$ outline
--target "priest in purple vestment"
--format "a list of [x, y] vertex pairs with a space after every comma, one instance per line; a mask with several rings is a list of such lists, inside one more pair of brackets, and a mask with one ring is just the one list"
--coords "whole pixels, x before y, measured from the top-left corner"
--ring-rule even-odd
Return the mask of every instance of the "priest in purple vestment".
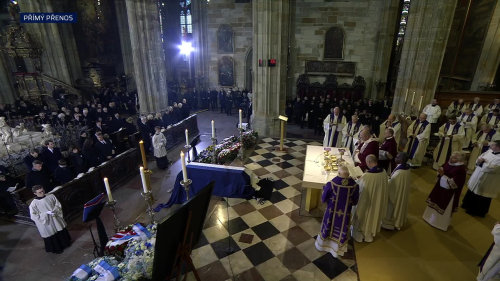
[[339, 166], [338, 175], [329, 182], [323, 187], [322, 202], [327, 203], [327, 207], [323, 218], [321, 231], [316, 240], [315, 245], [319, 251], [327, 251], [334, 257], [342, 256], [347, 250], [347, 245], [350, 229], [351, 207], [357, 204], [359, 196], [359, 188], [355, 181], [349, 175], [349, 169], [345, 166]]
[[366, 156], [372, 154], [378, 156], [379, 154], [379, 144], [378, 139], [372, 138], [370, 130], [368, 127], [364, 127], [360, 133], [360, 142], [357, 147], [357, 150], [355, 151], [354, 158], [356, 165], [360, 167], [363, 172], [366, 171], [367, 167], [366, 160]]
[[466, 169], [463, 160], [463, 154], [460, 152], [453, 152], [450, 157], [449, 162], [438, 169], [438, 179], [433, 189], [426, 200], [428, 206], [424, 212], [423, 219], [432, 226], [442, 230], [446, 232], [451, 222], [452, 212], [455, 212], [458, 206], [460, 195], [466, 179]]
[[389, 176], [396, 165], [395, 162], [395, 158], [397, 154], [397, 145], [396, 141], [394, 137], [394, 130], [391, 128], [387, 128], [385, 131], [385, 138], [379, 149], [379, 156], [378, 161], [379, 167], [384, 168], [387, 172]]

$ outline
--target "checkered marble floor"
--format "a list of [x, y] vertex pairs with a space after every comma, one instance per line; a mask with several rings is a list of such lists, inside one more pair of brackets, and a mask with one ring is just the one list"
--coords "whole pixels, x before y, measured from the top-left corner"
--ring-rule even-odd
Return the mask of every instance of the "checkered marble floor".
[[[305, 142], [301, 140], [289, 140], [284, 145], [289, 149], [286, 153], [275, 151], [274, 147], [280, 142], [271, 138], [263, 138], [250, 156], [245, 166], [261, 178], [272, 178], [276, 184], [270, 201], [260, 204], [255, 200], [233, 199], [226, 200], [222, 198], [212, 199], [213, 210], [207, 219], [199, 242], [193, 248], [192, 255], [193, 261], [202, 280], [359, 280], [352, 242], [344, 257], [337, 259], [327, 253], [317, 251], [314, 245], [315, 239], [320, 229], [321, 218], [299, 215], [300, 203], [302, 199], [301, 182], [304, 166], [306, 145], [322, 145], [317, 142]], [[187, 278], [194, 281], [194, 276], [190, 273]]]

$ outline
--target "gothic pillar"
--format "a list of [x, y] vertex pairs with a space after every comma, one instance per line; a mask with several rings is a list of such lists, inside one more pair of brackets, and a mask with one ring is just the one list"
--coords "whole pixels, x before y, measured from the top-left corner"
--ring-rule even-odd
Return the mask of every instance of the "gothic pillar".
[[[72, 31], [70, 26], [60, 27], [63, 24], [49, 23], [32, 23], [28, 24], [24, 24], [25, 29], [35, 41], [43, 48], [41, 59], [41, 72], [46, 75], [61, 81], [72, 86], [76, 79], [81, 77], [81, 70], [79, 60], [76, 51], [76, 45]], [[58, 12], [55, 8], [59, 4], [57, 1], [45, 0], [36, 0], [32, 1], [19, 1], [20, 12]]]
[[158, 112], [166, 109], [168, 101], [168, 97], [166, 81], [165, 59], [162, 47], [158, 7], [156, 1], [130, 0], [126, 0], [126, 4], [130, 36], [134, 73], [134, 80], [136, 84], [140, 108], [140, 113]]
[[[287, 57], [289, 42], [289, 34], [290, 0], [277, 1], [269, 0], [255, 0], [252, 2], [253, 12], [253, 67], [254, 71], [253, 90], [253, 108], [252, 123], [253, 127], [260, 135], [265, 136], [278, 137], [280, 130], [278, 115], [284, 113], [286, 98], [287, 64]], [[268, 59], [276, 59], [276, 67], [271, 67], [267, 66]], [[262, 59], [263, 65], [259, 68], [258, 61]]]
[[[457, 1], [455, 0], [445, 0], [439, 1], [429, 0], [413, 1], [410, 10], [408, 21], [408, 26], [405, 37], [393, 103], [393, 112], [398, 113], [403, 112], [417, 114], [419, 104], [421, 96], [423, 97], [422, 105], [420, 109], [431, 100], [434, 96], [444, 55]], [[412, 103], [413, 92], [415, 92], [415, 96], [412, 107]], [[405, 104], [405, 97], [408, 90], [408, 96]]]
[[128, 84], [128, 90], [135, 90], [134, 70], [131, 42], [128, 22], [127, 11], [125, 0], [115, 0], [115, 9], [120, 39], [120, 43], [123, 63], [124, 73], [131, 78]]
[[194, 63], [196, 86], [198, 88], [207, 89], [209, 66], [208, 44], [207, 11], [207, 0], [193, 0], [192, 3], [193, 37], [194, 59]]
[[372, 81], [371, 90], [370, 98], [379, 99], [383, 98], [386, 88], [386, 84], [381, 87], [377, 88], [377, 81], [387, 84], [387, 77], [390, 65], [392, 47], [394, 42], [395, 24], [399, 15], [398, 14], [399, 0], [385, 0], [382, 9], [380, 12], [382, 14], [381, 25], [378, 36], [375, 59], [373, 64], [374, 68]]
[[471, 86], [471, 90], [475, 91], [480, 90], [480, 86], [483, 86], [487, 84], [492, 84], [494, 81], [496, 72], [500, 63], [500, 1], [497, 1], [484, 42], [482, 49], [481, 54], [475, 73]]
[[0, 53], [0, 103], [7, 104], [13, 104], [17, 95], [13, 87], [12, 80], [11, 82], [12, 76], [12, 72], [5, 61], [4, 56], [8, 56], [6, 54]]

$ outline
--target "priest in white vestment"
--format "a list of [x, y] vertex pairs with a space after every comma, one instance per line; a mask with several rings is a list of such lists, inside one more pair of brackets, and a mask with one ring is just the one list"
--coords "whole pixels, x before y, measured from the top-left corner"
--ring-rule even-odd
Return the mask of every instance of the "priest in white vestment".
[[456, 212], [461, 192], [465, 183], [466, 175], [466, 170], [463, 161], [463, 154], [460, 152], [453, 152], [448, 162], [438, 169], [438, 178], [436, 183], [426, 201], [428, 206], [426, 208], [423, 215], [423, 219], [429, 224], [434, 227], [446, 232], [451, 222], [452, 213]]
[[380, 126], [379, 141], [381, 143], [383, 143], [386, 137], [385, 138], [385, 133], [384, 133], [386, 128], [392, 128], [394, 132], [394, 137], [397, 145], [399, 146], [400, 139], [401, 133], [401, 124], [400, 122], [396, 120], [396, 116], [394, 114], [390, 114], [387, 120], [383, 122]]
[[468, 182], [468, 190], [462, 202], [462, 208], [464, 208], [468, 214], [483, 217], [488, 213], [492, 198], [496, 198], [500, 190], [500, 140], [490, 143], [490, 149], [481, 155], [476, 161], [476, 167]]
[[358, 181], [360, 189], [360, 197], [355, 211], [353, 217], [353, 223], [352, 236], [355, 241], [360, 242], [372, 242], [377, 233], [380, 232], [382, 220], [386, 214], [388, 198], [387, 187], [388, 189], [388, 177], [384, 169], [379, 168], [377, 165], [377, 157], [372, 154], [366, 157], [366, 161], [368, 169]]
[[464, 140], [462, 144], [462, 148], [465, 149], [469, 148], [472, 138], [476, 131], [478, 122], [477, 116], [475, 116], [470, 108], [466, 108], [463, 114], [461, 115], [460, 116], [458, 121], [461, 122], [465, 129], [465, 135]]
[[493, 102], [485, 106], [484, 111], [487, 115], [487, 113], [491, 113], [494, 109], [500, 109], [500, 100], [499, 98], [495, 98]]
[[448, 117], [454, 115], [461, 115], [466, 107], [464, 101], [464, 99], [458, 99], [457, 101], [453, 101], [448, 107], [446, 112], [446, 116]]
[[46, 196], [43, 186], [36, 185], [31, 189], [35, 195], [35, 197], [29, 206], [30, 218], [34, 221], [41, 236], [44, 240], [46, 252], [51, 252], [59, 254], [63, 252], [64, 248], [68, 247], [71, 243], [71, 239], [67, 230], [62, 211], [61, 204], [53, 194], [47, 194]]
[[500, 223], [496, 223], [491, 232], [494, 241], [490, 248], [485, 255], [481, 261], [479, 265], [480, 268], [477, 277], [477, 281], [487, 281], [500, 280]]
[[483, 124], [489, 124], [492, 128], [493, 129], [498, 131], [500, 128], [500, 109], [496, 108], [498, 109], [495, 109], [491, 112], [483, 116], [480, 122], [481, 126]]
[[474, 114], [479, 118], [482, 116], [483, 112], [483, 106], [478, 102], [480, 102], [480, 98], [479, 97], [475, 97], [473, 102], [467, 104], [466, 107], [471, 109], [473, 114]]
[[428, 145], [430, 136], [431, 128], [430, 123], [426, 120], [428, 116], [424, 113], [421, 113], [418, 119], [412, 122], [412, 124], [408, 127], [407, 132], [408, 141], [406, 144], [405, 151], [407, 152], [409, 159], [409, 163], [411, 167], [420, 167]]
[[500, 133], [495, 130], [493, 130], [489, 124], [481, 124], [481, 130], [476, 133], [472, 140], [472, 146], [473, 148], [470, 154], [468, 162], [468, 174], [472, 174], [476, 166], [476, 161], [480, 154], [486, 152], [489, 148], [489, 144], [493, 141], [500, 140]]
[[439, 117], [440, 117], [442, 112], [440, 107], [437, 103], [437, 99], [433, 99], [430, 104], [427, 105], [423, 108], [422, 113], [424, 113], [427, 115], [427, 119], [431, 125], [431, 133], [433, 133], [437, 131], [438, 121]]
[[347, 123], [348, 124], [344, 127], [342, 132], [343, 136], [343, 147], [348, 148], [350, 151], [352, 156], [356, 146], [354, 145], [358, 142], [359, 138], [359, 133], [362, 126], [357, 115], [355, 114], [351, 116], [351, 121]]
[[436, 170], [447, 162], [453, 151], [462, 151], [462, 142], [465, 135], [464, 126], [457, 122], [457, 116], [450, 116], [448, 122], [444, 124], [439, 128], [439, 132], [434, 134], [440, 138], [440, 141], [434, 150], [433, 157], [433, 168]]
[[408, 158], [407, 154], [404, 152], [400, 152], [396, 157], [396, 167], [393, 171], [388, 182], [388, 205], [386, 215], [382, 223], [382, 228], [390, 230], [400, 230], [404, 225], [407, 218], [410, 189], [410, 176], [411, 174], [409, 165], [407, 164]]
[[325, 135], [323, 145], [325, 147], [342, 147], [342, 141], [343, 137], [342, 135], [342, 131], [347, 122], [345, 116], [340, 113], [339, 106], [331, 109], [331, 113], [326, 117], [323, 123], [323, 127], [325, 132]]

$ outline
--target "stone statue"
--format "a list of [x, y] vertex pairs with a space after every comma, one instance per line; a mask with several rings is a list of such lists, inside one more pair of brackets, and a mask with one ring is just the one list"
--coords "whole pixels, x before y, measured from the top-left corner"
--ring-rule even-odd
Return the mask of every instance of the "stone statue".
[[26, 133], [27, 133], [27, 129], [25, 128], [24, 123], [20, 123], [20, 124], [13, 129], [12, 128], [13, 137], [16, 137], [14, 138], [21, 136]]
[[0, 117], [0, 132], [1, 138], [4, 143], [12, 143], [13, 141], [13, 137], [11, 127], [6, 123], [5, 118], [4, 116]]

